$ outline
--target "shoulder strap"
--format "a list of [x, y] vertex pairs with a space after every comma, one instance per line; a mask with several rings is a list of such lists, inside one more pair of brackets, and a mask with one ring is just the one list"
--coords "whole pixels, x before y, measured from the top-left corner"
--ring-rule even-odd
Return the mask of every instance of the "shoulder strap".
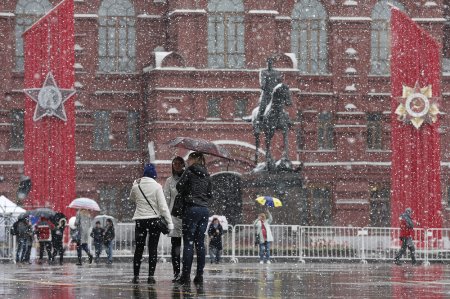
[[145, 195], [143, 191], [140, 186], [140, 184], [138, 184], [139, 189], [142, 194], [147, 202], [150, 206], [156, 215], [159, 215], [154, 209]]

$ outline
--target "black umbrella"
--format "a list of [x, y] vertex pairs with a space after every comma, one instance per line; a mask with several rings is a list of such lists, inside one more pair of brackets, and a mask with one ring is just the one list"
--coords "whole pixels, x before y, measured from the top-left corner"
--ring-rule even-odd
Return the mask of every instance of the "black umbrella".
[[227, 159], [232, 160], [230, 153], [223, 147], [212, 142], [202, 139], [198, 138], [184, 137], [178, 137], [167, 142], [168, 146], [182, 148], [215, 156], [220, 157]]
[[55, 216], [56, 212], [54, 210], [47, 208], [36, 208], [38, 209], [31, 210], [24, 213], [19, 216], [18, 219], [23, 219], [32, 217], [37, 218], [44, 217], [50, 219]]

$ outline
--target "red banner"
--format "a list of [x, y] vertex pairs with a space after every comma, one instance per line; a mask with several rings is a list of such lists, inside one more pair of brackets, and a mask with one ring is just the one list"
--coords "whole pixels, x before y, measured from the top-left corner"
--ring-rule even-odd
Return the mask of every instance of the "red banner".
[[[66, 208], [75, 197], [75, 109], [73, 92], [67, 91], [74, 87], [74, 5], [73, 0], [64, 0], [31, 27], [24, 34], [25, 76], [24, 80], [25, 92], [29, 95], [25, 102], [25, 135], [24, 158], [24, 173], [32, 179], [33, 186], [25, 204], [26, 208], [49, 207], [62, 212], [69, 216], [73, 215], [74, 211]], [[50, 78], [52, 73], [54, 80]]]
[[399, 227], [399, 216], [408, 206], [414, 210], [413, 218], [418, 222], [420, 227], [429, 228], [442, 228], [441, 209], [440, 148], [439, 121], [437, 117], [441, 89], [440, 84], [440, 45], [424, 30], [411, 20], [408, 16], [396, 9], [391, 9], [391, 84], [392, 91], [391, 110], [392, 114], [391, 127], [392, 131], [391, 138], [392, 159], [391, 178], [391, 227]]

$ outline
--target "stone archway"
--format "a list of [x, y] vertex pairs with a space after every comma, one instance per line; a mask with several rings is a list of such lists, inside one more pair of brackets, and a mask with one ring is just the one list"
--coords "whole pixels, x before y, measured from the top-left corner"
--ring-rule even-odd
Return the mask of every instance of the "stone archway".
[[211, 176], [212, 181], [213, 199], [209, 206], [210, 215], [225, 215], [230, 225], [239, 224], [242, 222], [242, 181], [239, 174], [231, 172], [220, 172], [222, 173], [215, 174]]

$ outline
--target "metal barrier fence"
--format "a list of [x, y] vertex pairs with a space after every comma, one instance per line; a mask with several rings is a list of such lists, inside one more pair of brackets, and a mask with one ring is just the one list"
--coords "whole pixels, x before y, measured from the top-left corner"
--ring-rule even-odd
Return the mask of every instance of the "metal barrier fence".
[[[331, 227], [287, 225], [270, 225], [274, 239], [271, 245], [271, 258], [278, 261], [290, 259], [300, 262], [308, 260], [358, 260], [362, 262], [373, 260], [393, 260], [401, 245], [399, 238], [400, 229], [395, 228], [373, 227]], [[416, 249], [416, 258], [427, 264], [431, 261], [450, 261], [450, 229], [418, 229], [414, 230], [414, 242]], [[237, 262], [241, 259], [259, 259], [259, 246], [255, 245], [255, 230], [253, 225], [230, 225], [228, 230], [223, 236], [223, 250], [222, 257], [233, 262]], [[135, 249], [134, 228], [134, 223], [120, 223], [115, 225], [116, 237], [113, 244], [113, 257], [132, 257]], [[10, 226], [0, 225], [0, 260], [15, 260], [15, 238], [10, 233]], [[170, 257], [171, 243], [169, 236], [161, 235], [158, 247], [158, 255], [163, 262]], [[67, 244], [65, 256], [70, 257], [76, 256], [75, 244]], [[205, 241], [207, 250], [209, 241], [206, 237]], [[143, 255], [148, 255], [146, 250]], [[94, 245], [91, 243], [91, 251]]]

